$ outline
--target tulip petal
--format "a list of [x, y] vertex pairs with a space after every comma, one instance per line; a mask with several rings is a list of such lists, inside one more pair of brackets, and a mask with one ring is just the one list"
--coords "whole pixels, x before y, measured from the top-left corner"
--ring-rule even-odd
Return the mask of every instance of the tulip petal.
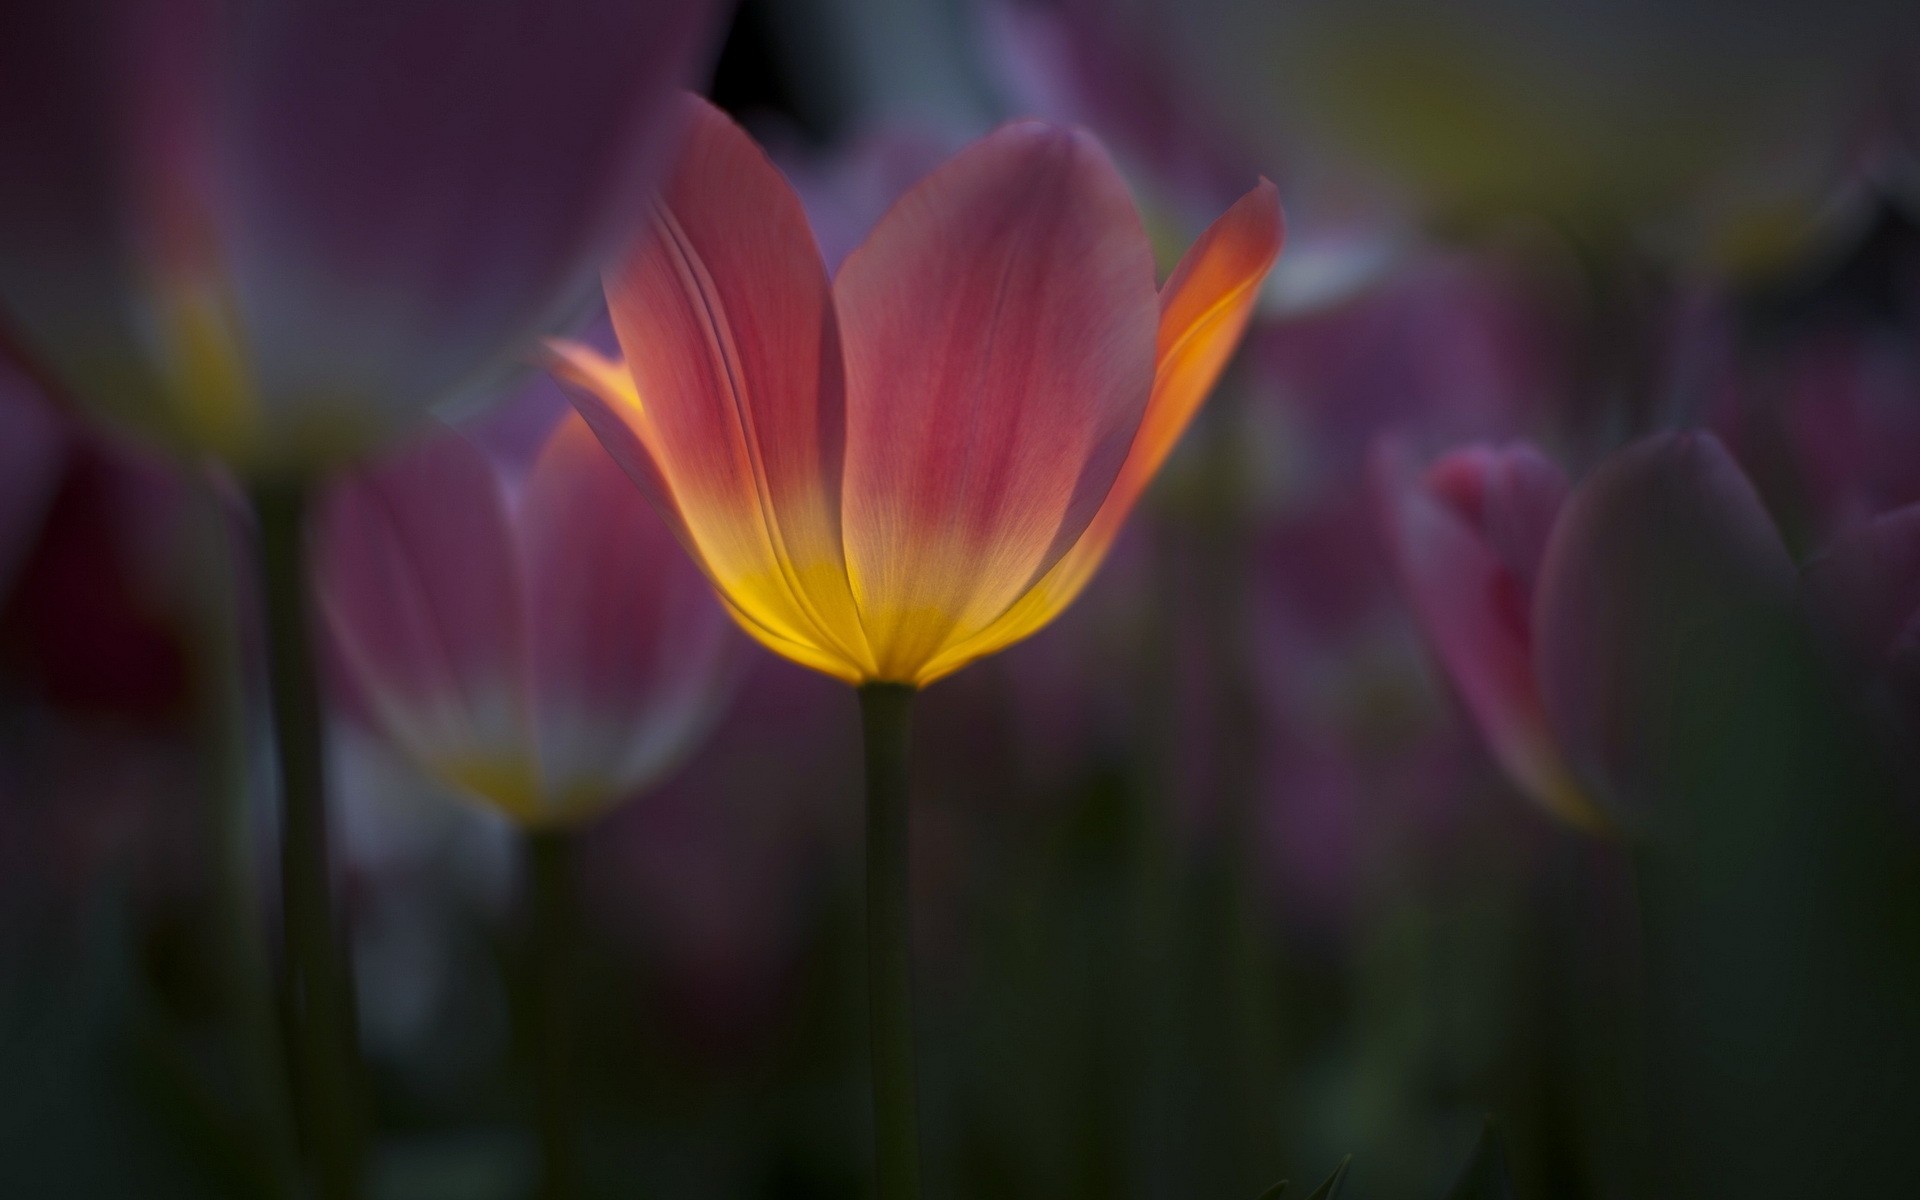
[[1102, 150], [1085, 135], [1030, 122], [1004, 127], [965, 150], [903, 197], [841, 267], [833, 288], [844, 337], [848, 391], [845, 519], [848, 566], [881, 678], [914, 682], [940, 652], [992, 623], [1066, 553], [1090, 522], [1123, 463], [1150, 391], [1155, 314], [1151, 250], [1127, 190]]
[[1161, 290], [1156, 372], [1151, 397], [1126, 459], [1102, 505], [1078, 541], [1042, 579], [986, 630], [942, 654], [926, 671], [929, 678], [937, 677], [1032, 634], [1059, 615], [1094, 576], [1138, 499], [1178, 441], [1235, 350], [1256, 305], [1261, 284], [1278, 257], [1285, 235], [1276, 187], [1264, 179], [1202, 233]]
[[569, 415], [551, 435], [529, 474], [518, 523], [521, 558], [526, 567], [533, 710], [537, 729], [543, 798], [549, 819], [563, 819], [619, 800], [657, 779], [690, 744], [714, 711], [721, 656], [734, 636], [725, 615], [661, 519], [579, 417]]
[[29, 380], [0, 356], [0, 598], [4, 596], [17, 563], [27, 551], [53, 495], [66, 455], [66, 434], [59, 419]]
[[1559, 465], [1526, 442], [1500, 446], [1476, 445], [1454, 452], [1435, 462], [1426, 474], [1426, 486], [1480, 534], [1500, 563], [1514, 574], [1530, 595], [1551, 534], [1569, 491], [1568, 479]]
[[559, 346], [568, 378], [582, 385], [576, 403], [614, 456], [655, 499], [745, 627], [770, 645], [805, 645], [839, 677], [858, 680], [872, 667], [847, 579], [841, 536], [839, 497], [844, 441], [844, 396], [834, 317], [825, 272], [795, 193], [750, 138], [719, 110], [689, 97], [689, 131], [679, 164], [632, 251], [606, 278], [608, 300], [632, 385], [622, 389], [607, 364], [570, 346]]
[[536, 799], [526, 717], [522, 707], [526, 666], [520, 567], [501, 490], [485, 457], [465, 439], [444, 430], [335, 489], [323, 513], [319, 545], [322, 601], [341, 660], [389, 736], [429, 771], [456, 787], [477, 792], [512, 812], [532, 811]]
[[1563, 748], [1583, 777], [1606, 783], [1617, 815], [1643, 816], [1648, 797], [1668, 787], [1696, 758], [1686, 739], [1707, 736], [1712, 714], [1693, 710], [1706, 703], [1735, 708], [1746, 690], [1779, 686], [1778, 681], [1741, 680], [1739, 671], [1766, 669], [1755, 649], [1790, 650], [1803, 635], [1794, 564], [1754, 488], [1718, 440], [1705, 433], [1672, 433], [1637, 442], [1604, 461], [1571, 495], [1548, 546], [1534, 600], [1535, 662], [1546, 710]]
[[[1517, 785], [1545, 808], [1580, 828], [1596, 829], [1604, 824], [1569, 770], [1549, 724], [1536, 677], [1528, 591], [1522, 579], [1458, 505], [1457, 496], [1432, 484], [1436, 476], [1455, 488], [1474, 466], [1485, 467], [1473, 486], [1476, 496], [1487, 499], [1488, 478], [1500, 479], [1505, 452], [1480, 447], [1446, 458], [1422, 479], [1413, 470], [1404, 447], [1388, 442], [1375, 455], [1373, 480], [1390, 548], [1411, 606], [1433, 650], [1500, 765]], [[1487, 506], [1473, 515], [1487, 520]]]
[[1879, 668], [1915, 642], [1914, 618], [1920, 615], [1920, 503], [1885, 513], [1841, 535], [1805, 572], [1811, 606], [1846, 652], [1862, 665]]
[[705, 55], [715, 6], [707, 0], [504, 0], [478, 7], [465, 0], [332, 0], [324, 4], [270, 4], [241, 23], [233, 111], [231, 263], [255, 377], [281, 437], [311, 436], [314, 423], [356, 420], [376, 427], [497, 383], [538, 335], [554, 327], [590, 297], [597, 269], [620, 244], [673, 144], [675, 89], [690, 82]]

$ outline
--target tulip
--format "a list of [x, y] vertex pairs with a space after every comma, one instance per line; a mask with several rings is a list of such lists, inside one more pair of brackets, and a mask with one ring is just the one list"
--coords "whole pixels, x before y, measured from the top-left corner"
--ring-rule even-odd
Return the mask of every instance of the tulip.
[[578, 304], [671, 140], [670, 101], [706, 50], [712, 3], [577, 1], [473, 5], [457, 0], [350, 0], [233, 7], [204, 0], [84, 0], [74, 5], [11, 5], [0, 19], [0, 174], [17, 182], [0, 195], [0, 326], [85, 406], [195, 455], [214, 455], [254, 475], [308, 471], [361, 453], [415, 421], [433, 404], [478, 395]]
[[1806, 585], [1811, 609], [1831, 649], [1852, 679], [1861, 683], [1886, 718], [1896, 741], [1905, 744], [1910, 755], [1920, 743], [1920, 504], [1910, 504], [1861, 522], [1843, 531], [1806, 570]]
[[63, 425], [34, 385], [0, 355], [0, 599], [4, 599], [16, 567], [28, 551], [53, 498], [68, 440]]
[[446, 429], [342, 484], [324, 506], [319, 543], [321, 601], [344, 674], [374, 727], [431, 777], [532, 829], [578, 825], [658, 781], [695, 742], [713, 716], [728, 673], [729, 623], [659, 520], [577, 416], [569, 415], [550, 435], [517, 488], [465, 435]]
[[1404, 447], [1388, 443], [1375, 456], [1375, 479], [1389, 546], [1416, 618], [1499, 764], [1520, 789], [1549, 812], [1580, 828], [1597, 829], [1603, 824], [1597, 809], [1567, 764], [1548, 721], [1535, 670], [1535, 588], [1549, 537], [1570, 489], [1563, 470], [1528, 444], [1477, 445], [1445, 455], [1423, 473], [1413, 471]]
[[461, 434], [447, 429], [345, 483], [329, 499], [321, 521], [319, 594], [345, 676], [374, 726], [430, 776], [508, 816], [526, 830], [540, 1061], [540, 1132], [549, 1195], [576, 1192], [566, 1003], [573, 886], [568, 830], [659, 781], [706, 729], [728, 676], [734, 632], [660, 520], [577, 416], [567, 413], [518, 480]]
[[1090, 136], [1031, 121], [1008, 125], [964, 150], [901, 198], [829, 279], [796, 194], [752, 141], [718, 110], [690, 99], [687, 143], [630, 254], [606, 274], [607, 299], [625, 361], [565, 342], [553, 354], [594, 431], [665, 517], [741, 626], [770, 650], [860, 688], [867, 746], [869, 950], [879, 1193], [886, 1200], [918, 1194], [906, 921], [907, 711], [913, 691], [1041, 629], [1087, 585], [1130, 510], [1229, 358], [1282, 241], [1276, 192], [1264, 181], [1209, 229], [1156, 296], [1152, 250], [1124, 183]]
[[1645, 812], [1671, 767], [1670, 702], [1648, 702], [1665, 676], [1712, 644], [1699, 630], [1638, 627], [1632, 621], [1661, 602], [1718, 611], [1729, 638], [1765, 626], [1777, 633], [1792, 605], [1792, 561], [1752, 485], [1718, 440], [1708, 434], [1678, 433], [1653, 436], [1611, 455], [1576, 489], [1553, 461], [1526, 443], [1472, 446], [1444, 456], [1422, 473], [1412, 468], [1406, 448], [1389, 440], [1376, 449], [1373, 477], [1387, 541], [1418, 624], [1498, 762], [1517, 787], [1554, 815], [1583, 830], [1604, 831]]
[[1282, 236], [1274, 189], [1264, 182], [1213, 225], [1155, 298], [1151, 252], [1122, 182], [1088, 136], [1029, 122], [1007, 126], [958, 155], [900, 200], [829, 282], [796, 196], [747, 136], [718, 111], [696, 103], [684, 153], [633, 252], [606, 276], [623, 363], [574, 343], [554, 343], [557, 368], [577, 389], [578, 406], [610, 451], [654, 501], [745, 630], [777, 653], [848, 682], [925, 685], [1038, 630], [1065, 608], [1093, 575], [1127, 514], [1189, 421], [1234, 347]]

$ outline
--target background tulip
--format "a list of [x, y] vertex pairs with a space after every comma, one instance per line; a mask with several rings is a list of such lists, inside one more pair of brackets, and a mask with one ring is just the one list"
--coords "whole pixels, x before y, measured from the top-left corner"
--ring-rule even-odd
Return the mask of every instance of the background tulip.
[[659, 520], [577, 417], [568, 416], [547, 438], [522, 481], [513, 481], [464, 435], [446, 429], [339, 487], [324, 513], [322, 595], [344, 672], [370, 718], [406, 755], [445, 784], [533, 827], [579, 822], [657, 782], [710, 722], [728, 673], [728, 623]]
[[1567, 495], [1568, 481], [1559, 467], [1530, 445], [1477, 446], [1448, 454], [1417, 475], [1403, 446], [1383, 445], [1375, 464], [1382, 514], [1404, 586], [1429, 639], [1497, 759], [1521, 789], [1554, 814], [1581, 827], [1598, 828], [1602, 819], [1564, 759], [1544, 708], [1537, 674], [1535, 590], [1547, 545]]
[[51, 495], [62, 461], [67, 435], [50, 405], [30, 381], [0, 355], [0, 597], [4, 597], [15, 566], [31, 544]]
[[0, 197], [0, 327], [87, 406], [190, 452], [220, 457], [254, 474], [302, 470], [364, 452], [438, 404], [481, 397], [532, 343], [573, 313], [672, 142], [671, 95], [700, 69], [715, 9], [708, 3], [449, 3], [444, 0], [297, 2], [241, 10], [209, 0], [87, 0], [77, 5], [9, 7], [0, 34], [0, 174], [37, 181]]

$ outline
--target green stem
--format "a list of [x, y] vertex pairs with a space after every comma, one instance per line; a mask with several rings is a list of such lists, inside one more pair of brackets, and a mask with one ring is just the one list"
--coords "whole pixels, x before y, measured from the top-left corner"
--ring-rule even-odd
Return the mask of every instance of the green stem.
[[870, 1018], [878, 1200], [918, 1200], [919, 1162], [911, 996], [909, 864], [909, 801], [908, 756], [913, 688], [902, 684], [872, 683], [859, 688], [864, 735], [867, 800], [867, 905]]
[[265, 609], [271, 700], [280, 777], [282, 911], [290, 1069], [302, 1149], [322, 1200], [356, 1200], [361, 1194], [361, 1133], [357, 1108], [358, 1060], [350, 963], [333, 908], [325, 782], [324, 718], [311, 643], [311, 600], [306, 549], [306, 491], [297, 484], [259, 487], [254, 496], [260, 531], [261, 586]]
[[260, 1112], [258, 1146], [264, 1179], [262, 1194], [295, 1195], [298, 1157], [281, 1033], [264, 914], [260, 911], [255, 839], [251, 835], [248, 759], [250, 729], [237, 597], [247, 594], [238, 584], [239, 559], [232, 541], [227, 503], [206, 477], [197, 478], [193, 529], [196, 561], [205, 573], [196, 597], [197, 726], [213, 874], [221, 917], [217, 930], [223, 988], [249, 1076], [249, 1104]]
[[572, 994], [573, 871], [571, 839], [565, 832], [539, 831], [526, 834], [529, 935], [529, 986], [536, 1094], [536, 1125], [542, 1163], [544, 1200], [573, 1200], [579, 1193], [578, 1143], [569, 998]]

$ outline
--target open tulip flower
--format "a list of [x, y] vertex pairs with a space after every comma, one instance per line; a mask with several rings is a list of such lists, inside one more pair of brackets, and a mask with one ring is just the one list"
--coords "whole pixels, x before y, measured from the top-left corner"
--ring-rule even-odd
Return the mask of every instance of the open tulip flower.
[[191, 454], [218, 457], [252, 476], [306, 472], [364, 452], [419, 418], [433, 404], [475, 396], [520, 362], [532, 342], [571, 315], [673, 145], [672, 99], [701, 65], [718, 5], [702, 0], [322, 0], [230, 5], [211, 0], [78, 0], [70, 4], [8, 4], [0, 18], [0, 176], [33, 184], [0, 188], [0, 330], [79, 403]]
[[329, 500], [321, 532], [320, 594], [349, 684], [376, 725], [410, 758], [443, 783], [535, 828], [576, 823], [656, 782], [706, 727], [730, 673], [728, 649], [737, 636], [660, 521], [577, 417], [570, 414], [547, 440], [524, 480], [514, 483], [464, 435], [449, 429], [340, 485]]
[[605, 444], [666, 516], [743, 628], [775, 652], [853, 684], [880, 681], [923, 686], [1038, 630], [1067, 606], [1094, 573], [1131, 508], [1197, 409], [1236, 345], [1283, 237], [1276, 190], [1264, 180], [1217, 220], [1157, 292], [1151, 248], [1125, 184], [1088, 134], [1032, 122], [1008, 124], [960, 153], [901, 198], [830, 280], [794, 190], [742, 130], [711, 106], [694, 100], [685, 149], [633, 249], [604, 278], [624, 363], [573, 343], [555, 343], [557, 370], [577, 388], [579, 407]]

